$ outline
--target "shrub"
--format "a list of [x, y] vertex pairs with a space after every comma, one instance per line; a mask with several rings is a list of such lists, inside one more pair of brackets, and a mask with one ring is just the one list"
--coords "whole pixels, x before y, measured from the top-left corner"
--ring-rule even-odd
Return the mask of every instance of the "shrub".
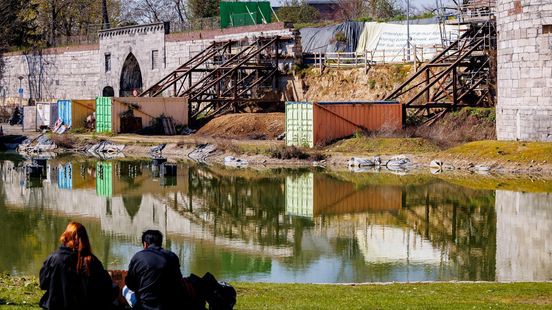
[[58, 147], [69, 149], [73, 149], [75, 146], [76, 141], [70, 135], [64, 134], [62, 135], [52, 134], [50, 138]]
[[272, 158], [285, 159], [308, 159], [309, 155], [298, 148], [294, 146], [284, 146], [286, 147], [281, 147], [271, 148], [270, 151], [270, 155]]

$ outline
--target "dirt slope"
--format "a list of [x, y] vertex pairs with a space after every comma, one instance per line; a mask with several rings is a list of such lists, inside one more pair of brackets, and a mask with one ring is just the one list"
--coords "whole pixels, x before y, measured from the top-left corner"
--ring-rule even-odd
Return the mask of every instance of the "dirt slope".
[[239, 114], [229, 114], [218, 117], [212, 120], [202, 127], [197, 133], [201, 135], [208, 135], [213, 137], [237, 139], [274, 139], [285, 131], [285, 113], [241, 113]]
[[412, 65], [382, 65], [371, 68], [367, 73], [362, 69], [326, 69], [322, 76], [317, 69], [311, 69], [304, 72], [303, 78], [305, 93], [305, 98], [310, 101], [354, 101], [365, 100], [370, 101], [377, 100], [381, 100], [397, 86], [406, 79], [412, 69]]

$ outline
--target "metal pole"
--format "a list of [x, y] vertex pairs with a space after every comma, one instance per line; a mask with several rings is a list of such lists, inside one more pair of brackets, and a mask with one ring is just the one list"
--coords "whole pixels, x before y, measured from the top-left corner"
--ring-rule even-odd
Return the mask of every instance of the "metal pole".
[[19, 93], [19, 106], [21, 109], [22, 105], [22, 99], [23, 95], [20, 91], [20, 90], [22, 87], [22, 79], [24, 78], [23, 76], [19, 76], [18, 78], [20, 83], [19, 84], [18, 95]]
[[410, 60], [410, 15], [410, 0], [407, 0], [407, 17], [406, 15], [407, 21], [407, 60]]

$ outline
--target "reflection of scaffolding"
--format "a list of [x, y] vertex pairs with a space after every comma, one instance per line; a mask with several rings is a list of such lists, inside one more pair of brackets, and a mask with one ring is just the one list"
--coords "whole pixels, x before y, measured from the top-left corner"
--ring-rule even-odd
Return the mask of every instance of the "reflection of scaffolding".
[[402, 107], [415, 109], [416, 114], [425, 111], [427, 116], [433, 116], [437, 112], [441, 112], [466, 106], [494, 106], [496, 91], [496, 25], [494, 15], [494, 1], [486, 0], [465, 0], [463, 5], [457, 7], [457, 18], [446, 23], [467, 27], [459, 39], [454, 42], [430, 61], [422, 66], [402, 84], [387, 96], [386, 100], [399, 100], [404, 103]]
[[143, 92], [140, 96], [145, 97], [151, 97], [158, 96], [172, 88], [172, 95], [179, 97], [187, 97], [190, 104], [190, 116], [194, 118], [201, 116], [214, 116], [229, 111], [238, 112], [253, 104], [266, 103], [278, 103], [278, 96], [270, 95], [276, 88], [279, 64], [283, 59], [282, 43], [285, 39], [278, 36], [264, 38], [258, 38], [249, 44], [244, 46], [242, 41], [232, 40], [212, 43], [211, 45]]

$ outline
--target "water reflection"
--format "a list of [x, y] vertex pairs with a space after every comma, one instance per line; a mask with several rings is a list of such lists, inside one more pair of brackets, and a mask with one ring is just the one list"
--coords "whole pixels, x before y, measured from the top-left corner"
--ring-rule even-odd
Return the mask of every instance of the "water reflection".
[[0, 241], [4, 248], [0, 255], [0, 271], [36, 274], [43, 260], [57, 244], [57, 238], [69, 219], [79, 220], [87, 226], [97, 255], [110, 269], [126, 268], [130, 258], [139, 248], [139, 236], [144, 229], [158, 229], [168, 236], [167, 246], [181, 256], [183, 273], [211, 271], [218, 277], [232, 280], [306, 282], [338, 282], [456, 280], [552, 280], [552, 245], [548, 239], [552, 229], [552, 210], [549, 195], [469, 189], [430, 177], [374, 174], [326, 173], [309, 171], [275, 169], [267, 171], [238, 170], [179, 163], [176, 177], [164, 179], [149, 161], [97, 161], [79, 158], [49, 160], [45, 180], [28, 180], [13, 160], [0, 161]]

